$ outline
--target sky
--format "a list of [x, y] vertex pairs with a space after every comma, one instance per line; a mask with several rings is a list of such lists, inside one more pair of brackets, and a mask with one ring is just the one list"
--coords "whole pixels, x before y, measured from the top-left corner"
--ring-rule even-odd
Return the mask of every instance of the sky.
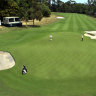
[[[76, 1], [78, 3], [87, 3], [87, 0], [73, 0]], [[64, 2], [70, 1], [68, 0], [60, 0]]]

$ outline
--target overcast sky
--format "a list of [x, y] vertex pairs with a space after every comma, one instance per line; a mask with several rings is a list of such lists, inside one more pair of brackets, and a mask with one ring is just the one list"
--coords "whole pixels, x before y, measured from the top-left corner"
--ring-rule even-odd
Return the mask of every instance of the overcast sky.
[[[78, 3], [87, 3], [87, 0], [73, 0], [76, 1]], [[60, 0], [64, 2], [68, 1], [70, 0]]]

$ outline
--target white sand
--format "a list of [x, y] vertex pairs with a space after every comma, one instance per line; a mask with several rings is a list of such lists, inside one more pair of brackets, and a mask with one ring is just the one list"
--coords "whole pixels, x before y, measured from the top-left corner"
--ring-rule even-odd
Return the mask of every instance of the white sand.
[[58, 19], [64, 19], [64, 17], [55, 17]]
[[0, 51], [0, 70], [5, 70], [11, 68], [15, 65], [15, 62], [13, 58], [10, 53], [6, 52]]
[[96, 31], [85, 31], [84, 37], [85, 36], [90, 37], [92, 39], [96, 39]]

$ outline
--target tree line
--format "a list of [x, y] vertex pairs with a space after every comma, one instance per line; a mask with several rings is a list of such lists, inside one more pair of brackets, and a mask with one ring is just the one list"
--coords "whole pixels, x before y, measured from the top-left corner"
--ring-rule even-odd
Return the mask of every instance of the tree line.
[[57, 12], [72, 13], [77, 13], [86, 14], [96, 17], [96, 0], [88, 0], [88, 2], [84, 4], [82, 3], [77, 3], [76, 1], [70, 0], [66, 2], [65, 3], [60, 0], [0, 0], [0, 18], [2, 19], [3, 17], [10, 16], [19, 16], [21, 19], [26, 21], [26, 25], [27, 23], [27, 21], [31, 19], [32, 21], [33, 19], [33, 26], [34, 24], [34, 20], [36, 19], [40, 21], [43, 17], [49, 17], [51, 15], [51, 11], [53, 12]]
[[77, 13], [90, 15], [96, 17], [96, 0], [88, 0], [87, 3], [82, 4], [84, 3], [77, 3], [76, 1], [72, 0], [70, 0], [66, 2], [65, 3], [60, 0], [49, 0], [51, 1], [49, 5], [51, 7], [48, 7], [52, 10], [50, 11], [57, 12], [71, 13]]
[[77, 13], [90, 15], [96, 17], [96, 0], [89, 0], [85, 3], [84, 4], [82, 3], [77, 3], [77, 2], [73, 0], [69, 0], [66, 2], [65, 3], [60, 0], [39, 0], [42, 2], [46, 2], [46, 4], [50, 9], [52, 12], [57, 12], [72, 13]]
[[33, 24], [34, 26], [34, 21], [35, 19], [41, 21], [42, 18], [45, 17], [49, 17], [51, 14], [51, 12], [49, 8], [45, 3], [41, 2], [38, 0], [0, 0], [0, 5], [1, 3], [0, 10], [0, 17], [2, 21], [3, 19], [3, 17], [14, 16], [18, 16], [23, 20], [25, 20], [27, 26], [28, 19], [29, 20], [33, 20]]

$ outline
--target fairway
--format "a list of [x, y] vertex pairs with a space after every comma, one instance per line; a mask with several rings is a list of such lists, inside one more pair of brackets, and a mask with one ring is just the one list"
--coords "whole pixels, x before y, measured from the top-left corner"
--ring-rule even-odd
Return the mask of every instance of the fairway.
[[[0, 34], [0, 51], [7, 51], [11, 53], [14, 58], [16, 62], [16, 65], [12, 68], [7, 70], [1, 71], [0, 72], [0, 96], [96, 96], [96, 40], [92, 40], [88, 37], [84, 37], [84, 41], [82, 43], [81, 38], [82, 34], [84, 34], [84, 31], [96, 31], [96, 19], [93, 18], [86, 15], [81, 14], [69, 13], [54, 13], [55, 15], [64, 17], [64, 19], [60, 19], [50, 24], [41, 26], [42, 27], [30, 28], [32, 27], [26, 28], [8, 28], [8, 30], [4, 29], [4, 33], [0, 28], [1, 33]], [[23, 65], [25, 65], [28, 71], [28, 73], [24, 75], [22, 75], [21, 70], [22, 72]], [[53, 37], [52, 41], [48, 40], [51, 33]]]

